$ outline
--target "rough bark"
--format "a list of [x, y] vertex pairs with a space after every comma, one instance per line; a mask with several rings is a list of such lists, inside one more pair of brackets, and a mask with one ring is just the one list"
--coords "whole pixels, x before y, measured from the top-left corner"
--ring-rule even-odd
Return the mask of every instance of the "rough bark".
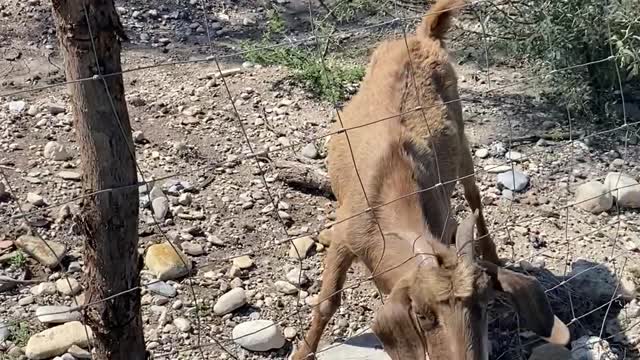
[[[122, 188], [111, 192], [105, 192], [86, 198], [77, 219], [85, 236], [85, 261], [87, 268], [84, 279], [86, 303], [104, 299], [139, 285], [138, 224], [138, 191], [135, 158], [132, 154], [131, 130], [124, 94], [122, 75], [114, 75], [87, 81], [72, 82], [68, 87], [70, 93], [76, 134], [80, 149], [83, 191], [91, 192], [112, 188]], [[52, 0], [58, 36], [65, 59], [66, 77], [68, 81], [90, 78], [95, 75], [121, 72], [120, 41], [123, 37], [123, 31], [112, 0]], [[88, 308], [84, 319], [94, 332], [95, 359], [114, 360], [120, 359], [137, 360], [146, 358], [140, 307], [140, 291], [128, 292]], [[93, 49], [89, 29], [93, 33], [96, 55]]]

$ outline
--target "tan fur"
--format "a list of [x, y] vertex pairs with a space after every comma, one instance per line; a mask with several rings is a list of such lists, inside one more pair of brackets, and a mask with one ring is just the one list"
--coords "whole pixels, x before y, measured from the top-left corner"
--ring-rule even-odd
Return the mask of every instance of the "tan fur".
[[[486, 294], [498, 272], [491, 278], [475, 261], [480, 258], [494, 264], [500, 264], [483, 217], [479, 191], [475, 183], [472, 158], [465, 134], [455, 72], [449, 61], [443, 38], [456, 10], [463, 2], [459, 0], [439, 0], [425, 17], [415, 36], [382, 42], [374, 52], [359, 92], [336, 118], [334, 130], [345, 128], [351, 130], [334, 135], [329, 142], [328, 168], [332, 187], [338, 203], [337, 224], [332, 231], [332, 242], [325, 261], [319, 307], [315, 307], [311, 326], [293, 359], [303, 360], [316, 351], [323, 330], [340, 304], [340, 292], [352, 262], [358, 258], [375, 274], [374, 282], [380, 291], [391, 296], [379, 312], [373, 327], [392, 359], [424, 359], [427, 351], [431, 360], [487, 359], [486, 318]], [[474, 213], [460, 228], [451, 214], [450, 199], [457, 178], [461, 178], [465, 197]], [[455, 232], [456, 244], [472, 243], [469, 248], [452, 246]], [[474, 222], [480, 236], [478, 242], [473, 238]], [[384, 121], [375, 122], [385, 117], [394, 117]]]

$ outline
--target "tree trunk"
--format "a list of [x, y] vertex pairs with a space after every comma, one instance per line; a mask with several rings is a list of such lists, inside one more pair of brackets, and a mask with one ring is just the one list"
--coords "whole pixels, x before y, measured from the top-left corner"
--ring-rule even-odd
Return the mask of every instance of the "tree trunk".
[[[93, 80], [74, 82], [69, 85], [77, 140], [80, 146], [83, 192], [92, 192], [113, 188], [119, 189], [85, 198], [78, 221], [85, 236], [85, 262], [87, 268], [84, 279], [86, 303], [94, 302], [139, 286], [138, 223], [139, 207], [136, 165], [129, 118], [124, 95], [122, 75], [113, 75], [103, 79], [99, 77]], [[112, 0], [53, 0], [53, 9], [59, 41], [64, 55], [67, 81], [89, 78], [97, 74], [117, 73], [121, 71], [120, 53], [121, 49], [119, 37], [124, 38], [123, 31]], [[140, 291], [135, 289], [86, 309], [85, 320], [94, 332], [95, 360], [141, 360], [146, 358], [140, 307]], [[90, 35], [94, 37], [95, 55]]]

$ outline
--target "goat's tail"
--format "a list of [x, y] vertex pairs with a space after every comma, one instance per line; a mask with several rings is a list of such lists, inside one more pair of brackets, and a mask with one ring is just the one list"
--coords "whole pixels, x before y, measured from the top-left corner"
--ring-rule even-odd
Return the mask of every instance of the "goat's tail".
[[451, 25], [452, 18], [457, 15], [459, 9], [465, 6], [465, 0], [438, 0], [429, 10], [422, 20], [422, 22], [417, 29], [417, 35], [420, 37], [428, 37], [436, 39], [441, 39], [445, 36]]

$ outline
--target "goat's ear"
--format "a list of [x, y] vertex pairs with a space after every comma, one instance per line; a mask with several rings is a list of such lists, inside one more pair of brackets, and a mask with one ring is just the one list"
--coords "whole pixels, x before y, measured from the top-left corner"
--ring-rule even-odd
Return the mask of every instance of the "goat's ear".
[[398, 282], [392, 291], [390, 297], [378, 311], [374, 320], [372, 330], [382, 343], [386, 352], [392, 360], [402, 360], [406, 359], [417, 360], [425, 360], [426, 352], [422, 337], [413, 316], [411, 306], [411, 301], [408, 294], [409, 286], [409, 278], [404, 278]]
[[535, 332], [548, 342], [563, 345], [567, 345], [570, 339], [570, 332], [567, 326], [558, 318], [554, 314], [541, 284], [533, 277], [521, 274], [508, 270], [486, 261], [481, 261], [480, 263], [491, 278], [494, 286], [497, 291], [501, 291], [509, 295], [519, 315], [525, 326]]
[[477, 221], [479, 214], [477, 208], [475, 211], [462, 221], [462, 223], [458, 227], [456, 231], [456, 248], [459, 256], [468, 258], [469, 260], [473, 260], [474, 256], [474, 249], [475, 245], [474, 238], [474, 227]]

